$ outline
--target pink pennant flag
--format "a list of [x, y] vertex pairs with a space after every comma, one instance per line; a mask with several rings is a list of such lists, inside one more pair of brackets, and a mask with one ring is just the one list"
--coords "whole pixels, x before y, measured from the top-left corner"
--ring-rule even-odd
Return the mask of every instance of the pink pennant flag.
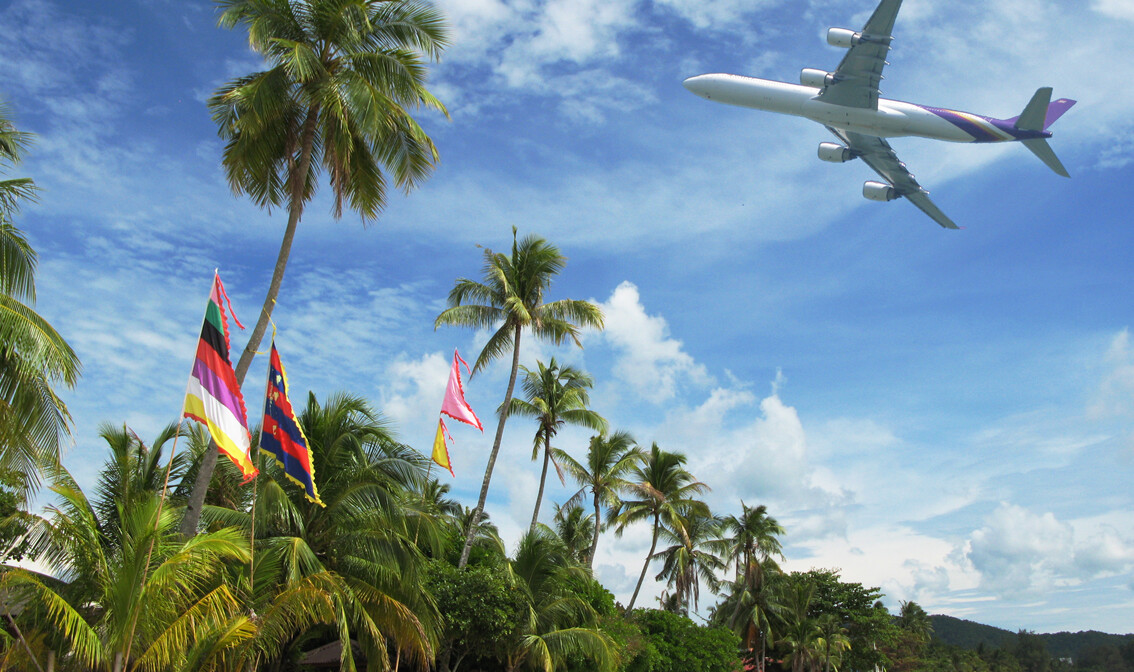
[[463, 386], [459, 369], [459, 363], [464, 365], [467, 371], [469, 370], [467, 363], [461, 358], [455, 348], [453, 362], [442, 406], [441, 413], [461, 422], [469, 424], [477, 428], [483, 432], [483, 428], [478, 418], [469, 404], [465, 399]]

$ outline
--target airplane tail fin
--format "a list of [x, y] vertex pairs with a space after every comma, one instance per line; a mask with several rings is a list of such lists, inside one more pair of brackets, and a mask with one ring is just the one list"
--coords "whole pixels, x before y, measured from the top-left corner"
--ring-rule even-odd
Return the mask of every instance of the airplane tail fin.
[[1044, 87], [1037, 90], [1021, 114], [1013, 120], [1015, 127], [1021, 130], [1045, 131], [1078, 101], [1068, 99], [1061, 99], [1051, 102], [1052, 87]]
[[1036, 138], [1032, 139], [1026, 139], [1022, 141], [1025, 147], [1033, 153], [1050, 168], [1056, 173], [1064, 177], [1070, 177], [1069, 173], [1057, 157], [1045, 138]]
[[[1044, 87], [1037, 90], [1021, 114], [1014, 121], [1015, 128], [1028, 131], [1045, 131], [1077, 102], [1073, 100], [1063, 99], [1051, 102], [1052, 87]], [[1069, 173], [1057, 157], [1045, 138], [1034, 138], [1021, 141], [1025, 146], [1058, 175], [1070, 177]]]

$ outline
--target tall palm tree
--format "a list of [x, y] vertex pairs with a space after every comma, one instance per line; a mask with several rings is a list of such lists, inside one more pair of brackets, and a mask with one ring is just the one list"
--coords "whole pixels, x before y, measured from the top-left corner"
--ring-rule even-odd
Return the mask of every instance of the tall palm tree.
[[[555, 246], [538, 236], [530, 235], [519, 241], [514, 227], [511, 254], [495, 253], [489, 248], [484, 251], [483, 282], [460, 277], [448, 297], [449, 308], [436, 317], [435, 326], [448, 325], [496, 329], [479, 355], [472, 371], [474, 376], [510, 349], [512, 353], [511, 370], [494, 440], [482, 483], [479, 499], [473, 515], [473, 528], [478, 523], [483, 510], [499, 450], [519, 368], [521, 334], [526, 327], [538, 338], [547, 339], [558, 345], [567, 337], [580, 347], [579, 334], [582, 327], [602, 328], [603, 320], [600, 308], [588, 301], [565, 299], [544, 303], [545, 295], [553, 279], [565, 268], [566, 259]], [[469, 529], [458, 567], [465, 567], [476, 529]]]
[[[748, 507], [742, 500], [742, 511], [739, 516], [731, 515], [724, 519], [725, 541], [729, 547], [727, 558], [736, 565], [735, 602], [728, 624], [734, 631], [740, 633], [748, 650], [755, 650], [755, 635], [760, 635], [762, 648], [768, 637], [771, 625], [769, 610], [771, 604], [767, 587], [767, 571], [779, 572], [774, 557], [783, 558], [782, 547], [777, 537], [786, 532], [774, 517], [767, 516], [767, 506]], [[763, 669], [764, 661], [761, 653], [759, 669]]]
[[819, 642], [822, 632], [816, 619], [810, 613], [815, 591], [815, 584], [804, 576], [792, 581], [786, 588], [781, 618], [783, 619], [782, 632], [779, 642], [786, 649], [785, 662], [790, 664], [792, 672], [802, 672], [819, 658]]
[[[57, 463], [60, 442], [70, 431], [70, 416], [65, 405], [55, 392], [54, 386], [61, 384], [71, 389], [77, 381], [82, 368], [77, 355], [55, 329], [32, 308], [36, 300], [35, 275], [38, 258], [23, 233], [11, 223], [11, 217], [18, 213], [22, 200], [34, 201], [37, 189], [30, 178], [0, 179], [0, 471], [18, 474], [18, 496], [25, 497], [37, 489], [40, 468]], [[8, 107], [0, 100], [0, 168], [18, 165], [32, 138], [30, 134], [17, 131], [10, 120]]]
[[728, 559], [736, 564], [737, 577], [742, 579], [746, 585], [752, 585], [757, 582], [765, 562], [774, 557], [783, 558], [782, 546], [777, 537], [785, 533], [784, 529], [775, 518], [768, 516], [766, 504], [750, 508], [742, 501], [742, 511], [740, 516], [730, 515], [723, 520], [723, 527], [726, 533], [730, 535], [726, 541], [729, 545]]
[[654, 557], [660, 532], [663, 524], [675, 528], [680, 517], [698, 514], [708, 515], [708, 507], [694, 497], [710, 489], [707, 485], [695, 479], [691, 473], [684, 468], [687, 458], [683, 453], [663, 451], [653, 442], [650, 452], [641, 464], [634, 468], [634, 479], [628, 484], [627, 489], [635, 499], [623, 500], [617, 519], [616, 533], [620, 535], [627, 525], [643, 520], [650, 520], [652, 524], [652, 536], [651, 545], [634, 591], [626, 611], [632, 611], [650, 563]]
[[571, 366], [561, 366], [553, 357], [548, 365], [538, 362], [538, 370], [523, 368], [525, 375], [522, 385], [526, 399], [512, 399], [507, 411], [508, 416], [518, 415], [537, 419], [538, 426], [533, 442], [533, 461], [543, 452], [543, 460], [540, 483], [529, 530], [535, 530], [543, 497], [549, 463], [552, 459], [551, 439], [565, 423], [586, 427], [601, 433], [606, 431], [606, 420], [596, 412], [585, 407], [589, 403], [588, 388], [593, 387], [593, 377]]
[[[218, 24], [226, 28], [247, 27], [250, 47], [265, 58], [269, 69], [232, 80], [219, 88], [208, 103], [220, 137], [226, 141], [222, 164], [232, 191], [249, 195], [259, 207], [286, 207], [288, 219], [274, 271], [257, 323], [236, 366], [237, 381], [242, 383], [267, 327], [280, 288], [297, 227], [306, 206], [315, 193], [322, 171], [327, 173], [333, 197], [333, 216], [341, 217], [344, 205], [360, 214], [364, 224], [376, 220], [386, 204], [387, 173], [406, 194], [430, 176], [439, 158], [434, 143], [406, 110], [421, 107], [445, 111], [444, 105], [427, 90], [425, 61], [437, 59], [449, 40], [443, 16], [429, 3], [412, 0], [217, 0], [221, 12]], [[215, 450], [210, 452], [198, 475], [182, 529], [185, 535], [194, 534], [216, 459]]]
[[591, 438], [584, 465], [562, 451], [554, 452], [558, 461], [572, 478], [582, 486], [564, 505], [581, 504], [589, 489], [593, 500], [595, 526], [591, 545], [587, 555], [587, 567], [593, 567], [600, 532], [602, 528], [602, 506], [611, 512], [617, 511], [622, 503], [621, 495], [628, 490], [630, 481], [626, 478], [645, 457], [630, 434], [621, 430], [609, 435], [601, 434]]
[[[396, 441], [386, 423], [361, 398], [335, 393], [322, 404], [311, 393], [299, 420], [312, 451], [316, 484], [325, 507], [308, 501], [301, 487], [288, 480], [278, 464], [263, 464], [257, 482], [254, 603], [258, 613], [271, 614], [276, 620], [260, 642], [258, 654], [266, 660], [282, 660], [307, 643], [290, 619], [303, 599], [312, 599], [320, 610], [306, 625], [328, 624], [348, 656], [352, 637], [371, 661], [387, 659], [387, 644], [393, 642], [402, 655], [422, 662], [431, 658], [437, 619], [436, 610], [420, 579], [425, 560], [414, 538], [415, 527], [428, 512], [409, 510], [419, 504], [426, 471], [424, 458]], [[251, 529], [251, 516], [246, 511], [206, 506], [206, 518]]]
[[556, 505], [554, 521], [556, 533], [566, 547], [572, 560], [581, 564], [586, 562], [592, 539], [593, 531], [596, 525], [594, 516], [586, 513], [582, 507], [576, 504], [565, 506]]
[[700, 583], [705, 583], [711, 591], [717, 592], [720, 584], [717, 572], [727, 569], [727, 564], [722, 557], [727, 550], [727, 546], [719, 537], [722, 520], [692, 507], [687, 515], [681, 515], [671, 521], [672, 526], [662, 525], [661, 536], [672, 544], [658, 553], [663, 561], [663, 566], [656, 579], [665, 579], [674, 589], [674, 597], [682, 614], [688, 615], [692, 603], [694, 609], [698, 608]]

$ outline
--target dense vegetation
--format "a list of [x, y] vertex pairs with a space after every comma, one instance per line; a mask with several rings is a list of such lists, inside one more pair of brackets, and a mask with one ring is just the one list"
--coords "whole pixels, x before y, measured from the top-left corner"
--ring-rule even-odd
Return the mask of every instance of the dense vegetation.
[[[276, 462], [258, 454], [259, 477], [246, 485], [198, 425], [170, 424], [149, 442], [124, 425], [103, 425], [106, 458], [94, 484], [79, 483], [59, 460], [58, 446], [72, 428], [54, 387], [75, 385], [80, 366], [69, 346], [33, 309], [36, 255], [13, 222], [21, 203], [37, 194], [30, 178], [0, 181], [0, 421], [0, 670], [147, 672], [298, 670], [327, 666], [344, 670], [671, 672], [932, 670], [966, 672], [1134, 672], [1134, 641], [1096, 638], [1065, 657], [1063, 640], [1024, 632], [966, 647], [932, 639], [934, 623], [920, 606], [908, 601], [895, 616], [882, 605], [880, 589], [842, 580], [837, 570], [782, 571], [782, 527], [765, 506], [736, 502], [732, 512], [712, 511], [703, 498], [710, 486], [688, 470], [686, 456], [653, 442], [647, 449], [589, 407], [590, 375], [555, 361], [519, 364], [523, 334], [559, 345], [603, 324], [602, 311], [590, 302], [548, 297], [567, 260], [550, 241], [515, 232], [509, 252], [484, 251], [482, 279], [458, 278], [435, 325], [492, 329], [472, 373], [509, 354], [512, 367], [478, 501], [473, 508], [452, 499], [421, 453], [397, 440], [396, 431], [367, 400], [347, 393], [295, 400], [322, 502], [311, 501]], [[259, 323], [234, 373], [242, 381], [271, 314], [296, 226], [322, 175], [328, 175], [337, 217], [345, 206], [372, 221], [385, 204], [386, 174], [407, 191], [427, 177], [437, 160], [436, 148], [404, 108], [445, 108], [424, 88], [425, 60], [437, 58], [448, 40], [443, 21], [431, 6], [407, 0], [219, 0], [222, 26], [244, 28], [269, 69], [226, 83], [208, 103], [227, 144], [222, 164], [234, 191], [288, 212], [287, 229]], [[506, 422], [514, 416], [533, 437], [533, 457], [543, 464], [529, 531], [510, 549], [502, 541], [484, 507]], [[602, 531], [622, 532], [633, 525], [649, 528], [651, 541], [632, 595], [624, 607], [597, 580], [591, 570]], [[553, 461], [581, 487], [566, 502], [554, 502], [554, 524], [539, 523], [547, 465]], [[0, 107], [0, 167], [10, 170], [29, 144]], [[552, 445], [564, 423], [594, 431], [587, 445]], [[657, 608], [642, 608], [639, 599], [648, 580], [665, 586]], [[52, 492], [43, 511], [27, 510], [28, 495], [43, 481]], [[522, 370], [522, 400], [512, 395]]]

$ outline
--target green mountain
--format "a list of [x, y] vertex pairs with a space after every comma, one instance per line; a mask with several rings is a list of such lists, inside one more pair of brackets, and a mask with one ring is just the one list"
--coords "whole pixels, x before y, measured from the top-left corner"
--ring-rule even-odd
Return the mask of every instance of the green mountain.
[[[930, 617], [933, 626], [935, 639], [944, 643], [975, 651], [982, 643], [985, 648], [1010, 649], [1016, 644], [1017, 634], [1007, 630], [945, 615], [934, 615]], [[1083, 652], [1107, 645], [1118, 647], [1134, 642], [1134, 634], [1121, 635], [1104, 633], [1096, 631], [1083, 631], [1075, 633], [1063, 632], [1051, 634], [1037, 634], [1038, 638], [1043, 642], [1048, 653], [1054, 658], [1066, 658], [1077, 660]]]

